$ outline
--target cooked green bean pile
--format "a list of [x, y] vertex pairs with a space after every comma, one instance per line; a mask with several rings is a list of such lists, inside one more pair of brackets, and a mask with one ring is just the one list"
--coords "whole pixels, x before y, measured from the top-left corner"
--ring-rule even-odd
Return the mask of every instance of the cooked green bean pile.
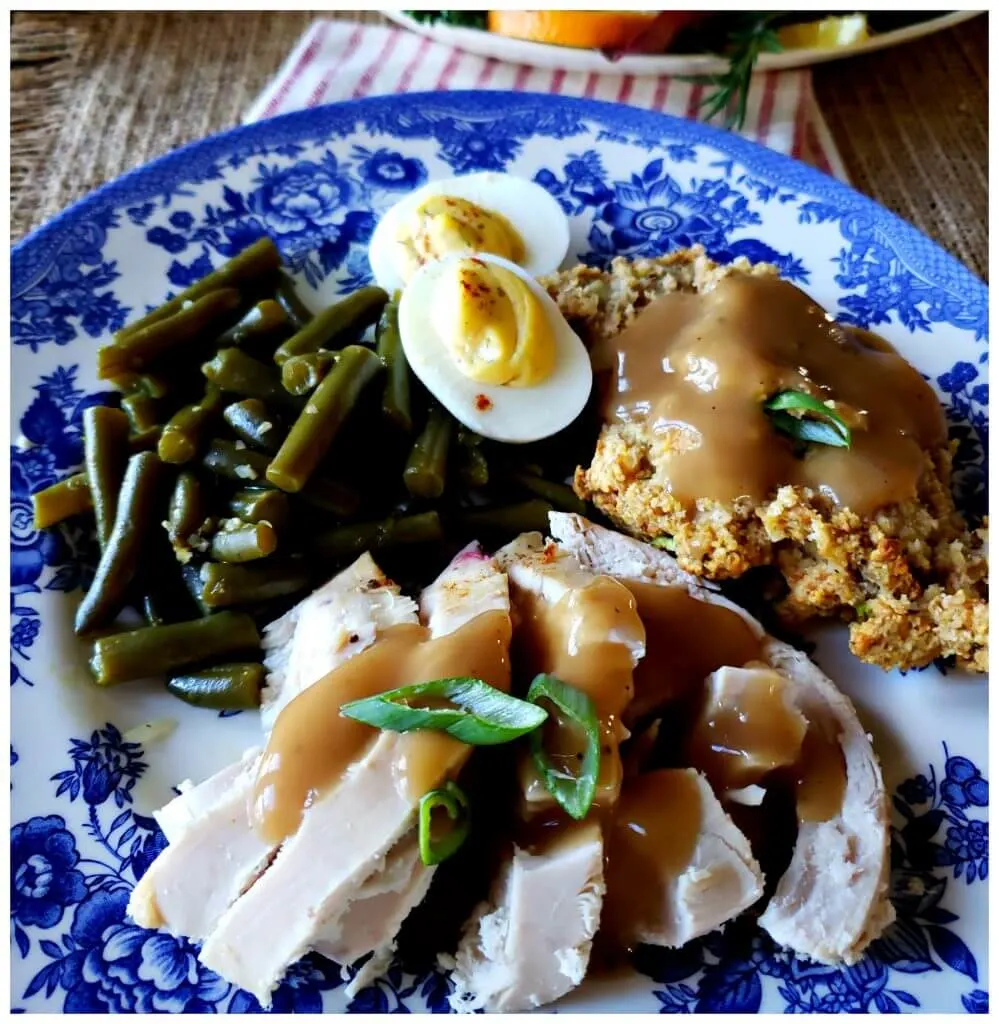
[[[264, 238], [171, 300], [125, 327], [97, 355], [98, 376], [121, 392], [120, 406], [89, 407], [84, 415], [84, 470], [34, 495], [36, 526], [48, 529], [71, 517], [92, 516], [101, 554], [93, 581], [77, 611], [75, 632], [93, 643], [91, 669], [101, 686], [165, 674], [169, 692], [198, 707], [238, 709], [256, 706], [264, 677], [258, 630], [364, 551], [372, 550], [401, 583], [420, 586], [464, 543], [475, 537], [496, 545], [525, 530], [545, 530], [550, 509], [584, 510], [569, 486], [552, 482], [572, 472], [583, 436], [577, 424], [537, 445], [507, 446], [484, 441], [454, 421], [411, 374], [399, 339], [396, 305], [380, 287], [363, 287], [314, 315], [302, 305], [272, 241]], [[118, 620], [128, 606], [141, 612], [147, 625], [127, 631]]]

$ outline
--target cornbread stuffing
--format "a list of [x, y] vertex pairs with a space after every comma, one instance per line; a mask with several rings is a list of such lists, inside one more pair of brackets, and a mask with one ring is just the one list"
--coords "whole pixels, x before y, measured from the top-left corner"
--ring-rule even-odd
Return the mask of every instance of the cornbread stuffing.
[[[550, 276], [544, 283], [562, 311], [589, 346], [605, 391], [618, 390], [604, 403], [604, 424], [590, 466], [576, 469], [575, 490], [628, 532], [643, 539], [672, 538], [681, 567], [710, 580], [735, 579], [754, 567], [774, 566], [785, 582], [775, 610], [792, 629], [819, 617], [836, 617], [850, 622], [850, 648], [857, 657], [886, 669], [922, 667], [939, 658], [951, 658], [961, 667], [985, 673], [988, 659], [987, 523], [971, 531], [957, 510], [950, 489], [953, 450], [937, 405], [911, 411], [931, 393], [883, 340], [838, 326], [805, 296], [778, 280], [777, 268], [740, 259], [725, 267], [712, 262], [699, 247], [655, 259], [614, 260], [608, 272], [581, 266]], [[843, 355], [886, 367], [877, 401], [850, 406], [828, 381], [802, 364], [800, 389], [847, 417], [853, 427], [853, 446], [804, 451], [771, 428], [763, 408], [768, 395], [737, 405], [774, 367], [751, 349], [757, 316], [740, 319], [729, 295], [746, 288], [745, 275], [758, 280], [756, 292], [788, 304], [790, 326], [780, 344], [803, 364], [815, 358], [819, 336], [806, 356], [793, 349], [808, 316], [834, 340], [829, 349], [840, 362], [839, 384], [864, 392]], [[674, 300], [656, 304], [669, 318], [639, 339], [640, 358], [627, 365], [619, 338], [657, 298], [673, 293], [708, 297], [718, 286], [709, 317]], [[683, 385], [696, 401], [723, 402], [693, 429], [677, 415]], [[701, 451], [712, 442], [724, 451], [735, 490], [726, 495]], [[693, 347], [679, 353], [686, 361], [686, 378], [668, 363], [677, 351], [660, 352], [659, 338], [678, 336], [682, 329]], [[739, 379], [725, 383], [724, 348], [713, 335], [731, 331]], [[650, 374], [678, 383], [654, 420], [656, 395]], [[642, 413], [631, 417], [613, 404], [624, 397]], [[739, 418], [723, 419], [734, 408]]]

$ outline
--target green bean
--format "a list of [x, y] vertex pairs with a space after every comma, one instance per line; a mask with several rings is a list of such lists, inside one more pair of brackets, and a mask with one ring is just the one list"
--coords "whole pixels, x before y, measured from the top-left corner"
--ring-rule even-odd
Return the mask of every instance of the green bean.
[[382, 368], [381, 362], [372, 351], [362, 346], [352, 345], [343, 349], [336, 365], [311, 396], [267, 470], [267, 480], [283, 490], [294, 492], [301, 490], [331, 445], [342, 424], [355, 405], [364, 387]]
[[299, 409], [302, 405], [282, 387], [279, 375], [274, 369], [237, 348], [231, 347], [219, 351], [212, 360], [202, 365], [202, 371], [207, 378], [223, 390], [245, 397], [258, 398], [281, 407]]
[[571, 487], [564, 484], [546, 480], [539, 476], [523, 472], [512, 473], [513, 480], [527, 491], [548, 502], [557, 510], [584, 515], [588, 512], [586, 503], [575, 494]]
[[141, 393], [153, 399], [160, 399], [166, 397], [172, 389], [174, 383], [170, 379], [161, 375], [132, 373], [124, 373], [111, 379], [112, 386], [125, 393]]
[[489, 479], [489, 466], [484, 454], [478, 446], [466, 445], [459, 445], [459, 476], [463, 484], [470, 488], [481, 488], [487, 486]]
[[377, 352], [386, 367], [387, 375], [382, 401], [382, 411], [385, 416], [407, 434], [411, 433], [413, 428], [410, 395], [410, 370], [402, 347], [398, 325], [398, 304], [390, 301], [385, 307], [377, 329]]
[[324, 561], [345, 561], [358, 556], [366, 550], [375, 552], [410, 544], [423, 544], [440, 540], [443, 536], [439, 515], [435, 510], [404, 517], [390, 517], [384, 520], [339, 526], [315, 535], [311, 540], [312, 551]]
[[173, 545], [188, 546], [188, 539], [202, 529], [206, 519], [206, 506], [204, 490], [200, 480], [193, 472], [185, 471], [179, 474], [172, 490], [168, 505], [167, 535]]
[[202, 465], [222, 478], [246, 485], [255, 482], [266, 484], [266, 474], [270, 461], [267, 455], [248, 448], [236, 447], [240, 443], [217, 438], [212, 440], [208, 449], [202, 459]]
[[553, 509], [550, 503], [537, 499], [511, 505], [463, 512], [458, 518], [460, 525], [471, 532], [514, 534], [537, 531], [544, 532], [548, 531], [548, 515]]
[[212, 558], [219, 562], [234, 563], [248, 562], [267, 557], [277, 549], [277, 533], [271, 524], [261, 523], [245, 524], [232, 528], [224, 528], [215, 533], [212, 539], [210, 553]]
[[49, 528], [66, 519], [93, 510], [93, 502], [86, 473], [82, 472], [66, 478], [32, 495], [34, 514], [34, 526], [37, 530]]
[[192, 562], [180, 565], [182, 581], [192, 601], [202, 616], [209, 616], [214, 614], [214, 610], [208, 607], [203, 598], [201, 578], [201, 564], [196, 564]]
[[258, 707], [265, 674], [263, 666], [254, 662], [219, 665], [211, 668], [181, 673], [170, 678], [166, 689], [175, 696], [194, 706], [218, 710], [233, 710], [252, 709]]
[[162, 625], [184, 621], [197, 617], [199, 609], [188, 592], [181, 573], [181, 568], [165, 535], [160, 534], [151, 538], [149, 547], [143, 554], [140, 576], [142, 595], [142, 610], [148, 625]]
[[120, 341], [151, 325], [162, 321], [181, 311], [189, 303], [193, 302], [210, 293], [221, 289], [232, 288], [248, 291], [273, 274], [281, 265], [280, 254], [271, 239], [265, 237], [252, 244], [220, 267], [190, 286], [178, 295], [118, 332], [115, 340]]
[[153, 453], [145, 452], [130, 457], [124, 475], [113, 527], [104, 548], [92, 583], [77, 611], [75, 632], [82, 634], [111, 622], [124, 606], [130, 586], [136, 577], [146, 542], [151, 530], [157, 527], [159, 520], [156, 507], [160, 491], [159, 482], [163, 464]]
[[334, 349], [351, 340], [367, 327], [376, 322], [388, 298], [387, 294], [383, 289], [373, 286], [360, 289], [319, 313], [308, 324], [279, 346], [274, 355], [274, 361], [280, 365], [293, 356], [315, 351], [321, 348]]
[[259, 649], [259, 636], [252, 619], [247, 615], [235, 612], [224, 612], [201, 619], [163, 626], [150, 626], [101, 638], [94, 643], [90, 665], [98, 685], [105, 686], [156, 675], [172, 673], [189, 666], [227, 656]]
[[478, 488], [485, 487], [489, 480], [489, 466], [481, 447], [483, 438], [463, 425], [459, 425], [457, 435], [458, 449], [459, 477], [465, 486], [471, 488]]
[[157, 400], [152, 398], [143, 391], [136, 391], [123, 397], [121, 401], [121, 407], [127, 416], [133, 435], [140, 435], [157, 426], [160, 420]]
[[[202, 461], [203, 466], [222, 478], [241, 484], [271, 487], [266, 477], [269, 460], [267, 455], [249, 448], [237, 448], [239, 443], [216, 438], [211, 443]], [[353, 515], [361, 505], [361, 499], [357, 492], [342, 483], [328, 478], [316, 476], [312, 478], [298, 495], [307, 503], [342, 518]]]
[[249, 310], [239, 321], [220, 336], [218, 340], [218, 348], [242, 347], [276, 340], [277, 336], [285, 333], [294, 326], [287, 312], [279, 302], [273, 299], [264, 299]]
[[287, 434], [287, 430], [280, 424], [275, 421], [275, 417], [268, 409], [267, 405], [260, 399], [251, 398], [227, 405], [224, 411], [224, 419], [236, 435], [245, 443], [270, 454], [276, 453]]
[[429, 499], [438, 499], [445, 488], [447, 459], [452, 423], [450, 415], [435, 404], [430, 410], [425, 428], [414, 443], [403, 473], [404, 485], [412, 496]]
[[281, 365], [281, 378], [283, 387], [293, 395], [302, 396], [314, 391], [335, 364], [337, 357], [336, 353], [323, 350], [292, 356]]
[[214, 337], [228, 325], [242, 301], [240, 293], [232, 288], [211, 291], [164, 319], [159, 319], [118, 338], [114, 344], [103, 347], [98, 351], [98, 377], [103, 380], [120, 377], [123, 373], [140, 371], [169, 353], [187, 348], [195, 342]]
[[248, 523], [267, 523], [279, 532], [287, 526], [290, 519], [290, 505], [286, 494], [280, 490], [264, 488], [248, 488], [236, 492], [230, 500], [229, 507], [234, 516]]
[[331, 513], [339, 518], [347, 518], [354, 515], [362, 505], [361, 495], [354, 489], [339, 481], [324, 477], [313, 476], [299, 493], [299, 498], [311, 506]]
[[98, 540], [102, 549], [106, 546], [114, 524], [119, 496], [128, 455], [129, 419], [121, 410], [102, 406], [90, 406], [83, 412], [84, 462], [95, 514]]
[[128, 440], [128, 451], [132, 454], [147, 451], [153, 451], [157, 449], [159, 440], [162, 435], [162, 426], [157, 424], [142, 431], [130, 433]]
[[203, 445], [206, 433], [214, 424], [219, 415], [226, 400], [222, 392], [216, 385], [209, 382], [201, 399], [195, 404], [186, 406], [178, 411], [165, 425], [158, 443], [158, 454], [162, 461], [172, 464], [183, 464], [193, 459]]
[[247, 605], [298, 592], [310, 584], [312, 577], [309, 567], [302, 563], [288, 563], [260, 566], [248, 566], [207, 562], [200, 569], [201, 599], [206, 606], [213, 609], [235, 605]]
[[279, 272], [277, 276], [277, 282], [275, 286], [276, 298], [284, 310], [295, 329], [299, 330], [311, 322], [314, 317], [310, 309], [302, 302], [297, 293], [294, 282], [283, 272]]
[[142, 595], [141, 603], [143, 616], [148, 626], [157, 626], [166, 625], [172, 622], [181, 621], [183, 617], [175, 618], [165, 607], [162, 603], [162, 594], [158, 591], [151, 590]]

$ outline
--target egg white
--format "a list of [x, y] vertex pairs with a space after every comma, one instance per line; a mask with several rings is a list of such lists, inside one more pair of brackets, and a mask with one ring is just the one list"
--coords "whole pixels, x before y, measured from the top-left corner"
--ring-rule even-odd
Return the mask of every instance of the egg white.
[[[570, 424], [584, 410], [592, 384], [592, 370], [589, 355], [580, 338], [574, 333], [547, 292], [521, 268], [511, 262], [490, 254], [478, 253], [475, 258], [507, 269], [525, 282], [541, 304], [552, 325], [556, 350], [555, 369], [545, 381], [530, 387], [485, 384], [470, 379], [460, 371], [441, 333], [438, 286], [451, 267], [467, 254], [458, 254], [422, 266], [403, 291], [398, 313], [401, 342], [411, 369], [436, 399], [462, 424], [484, 437], [507, 443], [525, 443], [549, 437]], [[482, 395], [488, 401], [487, 409], [479, 408]]]
[[524, 254], [521, 265], [531, 276], [542, 276], [558, 269], [565, 258], [570, 242], [569, 220], [557, 201], [541, 186], [526, 179], [498, 172], [481, 172], [431, 182], [403, 198], [385, 213], [376, 226], [369, 243], [368, 256], [375, 281], [390, 294], [403, 288], [405, 283], [396, 264], [399, 228], [425, 200], [432, 196], [443, 195], [464, 199], [505, 218], [519, 235], [524, 245]]

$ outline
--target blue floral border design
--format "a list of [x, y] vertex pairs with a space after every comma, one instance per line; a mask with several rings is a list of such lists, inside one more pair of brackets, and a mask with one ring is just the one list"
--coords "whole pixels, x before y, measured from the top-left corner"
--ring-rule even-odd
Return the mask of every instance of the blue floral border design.
[[[748, 177], [764, 186], [804, 193], [813, 198], [808, 214], [816, 218], [825, 210], [859, 234], [875, 231], [901, 265], [927, 286], [945, 293], [953, 304], [982, 311], [970, 320], [983, 325], [988, 296], [982, 283], [955, 259], [908, 224], [850, 188], [801, 163], [730, 134], [696, 122], [601, 101], [525, 93], [455, 91], [366, 98], [293, 113], [234, 129], [179, 149], [107, 185], [64, 212], [12, 250], [12, 294], [21, 296], [73, 240], [80, 221], [89, 220], [107, 227], [116, 210], [172, 196], [185, 185], [219, 178], [225, 165], [236, 166], [255, 155], [284, 151], [293, 155], [297, 146], [349, 135], [358, 128], [399, 138], [431, 138], [442, 142], [444, 155], [456, 172], [502, 166], [526, 139], [537, 136], [563, 139], [585, 133], [590, 121], [618, 140], [650, 149], [674, 144], [710, 146], [746, 169]], [[455, 122], [461, 120], [470, 126], [456, 135]], [[970, 315], [964, 314], [955, 326], [966, 326]]]

